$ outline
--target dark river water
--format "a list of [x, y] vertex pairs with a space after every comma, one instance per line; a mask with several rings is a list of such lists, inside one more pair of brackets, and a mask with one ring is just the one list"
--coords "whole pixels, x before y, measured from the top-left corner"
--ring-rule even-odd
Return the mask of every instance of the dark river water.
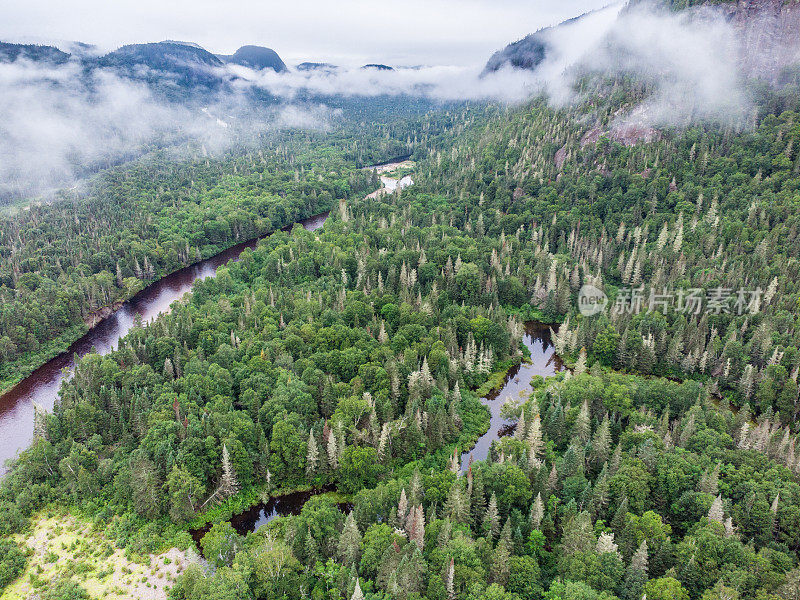
[[[16, 386], [0, 397], [0, 476], [5, 473], [5, 462], [30, 445], [32, 439], [34, 414], [33, 403], [38, 403], [49, 411], [53, 408], [62, 381], [72, 375], [75, 355], [80, 357], [92, 351], [101, 354], [106, 354], [117, 348], [119, 340], [127, 334], [134, 325], [136, 315], [140, 314], [144, 323], [150, 321], [159, 315], [169, 311], [171, 304], [189, 291], [196, 280], [214, 276], [218, 267], [237, 259], [243, 250], [256, 247], [260, 238], [242, 243], [210, 258], [180, 270], [155, 282], [128, 301], [118, 310], [78, 340], [64, 353], [39, 368]], [[302, 226], [311, 231], [321, 228], [327, 217], [325, 213], [301, 221]]]
[[[243, 535], [257, 530], [279, 516], [299, 515], [305, 503], [313, 496], [334, 490], [333, 485], [322, 488], [295, 492], [270, 498], [269, 501], [258, 504], [243, 512], [235, 515], [229, 521], [236, 532]], [[210, 530], [212, 523], [202, 528], [190, 531], [196, 544], [200, 547], [200, 542], [205, 534]], [[341, 511], [347, 513], [353, 507], [345, 502], [338, 505]]]
[[535, 376], [549, 377], [564, 369], [561, 360], [555, 353], [555, 349], [552, 343], [549, 326], [538, 322], [527, 322], [523, 341], [531, 353], [530, 362], [520, 364], [508, 372], [504, 386], [481, 400], [489, 408], [491, 415], [489, 430], [480, 437], [472, 449], [463, 453], [461, 457], [461, 472], [467, 471], [471, 455], [475, 461], [487, 459], [492, 442], [500, 437], [513, 433], [513, 424], [502, 418], [500, 409], [507, 399], [519, 399], [522, 392], [531, 390], [530, 383]]

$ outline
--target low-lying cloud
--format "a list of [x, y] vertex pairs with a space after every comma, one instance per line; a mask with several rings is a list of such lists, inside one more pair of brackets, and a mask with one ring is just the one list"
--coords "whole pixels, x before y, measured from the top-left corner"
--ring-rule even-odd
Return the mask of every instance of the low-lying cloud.
[[[21, 60], [0, 65], [0, 198], [69, 184], [92, 170], [136, 155], [148, 148], [192, 141], [211, 149], [242, 142], [243, 130], [286, 127], [329, 128], [336, 117], [325, 105], [331, 97], [415, 96], [437, 101], [485, 100], [517, 103], [544, 92], [559, 106], [579, 100], [575, 83], [588, 73], [629, 74], [648, 82], [648, 96], [636, 107], [616, 117], [617, 127], [680, 125], [701, 120], [745, 124], [754, 111], [747, 87], [747, 77], [776, 72], [782, 65], [763, 65], [772, 55], [785, 62], [799, 56], [796, 47], [759, 55], [755, 72], [747, 54], [754, 51], [747, 40], [768, 39], [775, 20], [748, 18], [747, 30], [728, 19], [731, 8], [671, 12], [638, 2], [634, 7], [616, 4], [540, 34], [548, 49], [544, 60], [534, 71], [507, 67], [482, 75], [483, 66], [427, 66], [389, 70], [353, 68], [321, 69], [280, 73], [228, 65], [215, 74], [225, 83], [213, 101], [204, 104], [182, 101], [180, 93], [169, 102], [144, 82], [128, 79], [108, 69], [85, 69], [78, 61], [57, 67]], [[246, 120], [252, 110], [259, 110], [259, 119]]]
[[40, 194], [50, 189], [68, 187], [86, 175], [137, 156], [150, 149], [173, 146], [189, 142], [213, 152], [254, 137], [262, 130], [284, 128], [324, 128], [329, 126], [331, 114], [325, 107], [273, 106], [263, 107], [257, 118], [249, 119], [251, 106], [240, 94], [223, 94], [205, 104], [168, 101], [158, 95], [145, 83], [124, 78], [107, 69], [84, 70], [79, 63], [50, 66], [23, 60], [0, 64], [0, 199]]
[[651, 126], [682, 125], [692, 122], [709, 122], [741, 123], [752, 110], [752, 103], [746, 86], [748, 74], [743, 67], [743, 53], [747, 50], [742, 46], [739, 32], [714, 9], [676, 13], [647, 6], [639, 6], [622, 12], [601, 42], [589, 50], [576, 64], [575, 72], [592, 71], [616, 75], [627, 74], [647, 83], [652, 93], [625, 119], [638, 121]]
[[634, 111], [619, 118], [649, 126], [682, 125], [689, 122], [710, 121], [742, 124], [752, 113], [753, 107], [746, 82], [753, 76], [769, 80], [768, 73], [748, 70], [748, 55], [753, 53], [746, 39], [770, 37], [769, 23], [750, 23], [747, 32], [729, 22], [722, 9], [712, 8], [673, 12], [649, 3], [626, 5], [619, 2], [537, 35], [547, 48], [545, 59], [533, 70], [514, 69], [508, 64], [496, 71], [482, 74], [482, 64], [471, 67], [442, 66], [402, 68], [392, 71], [352, 68], [348, 69], [301, 71], [279, 74], [268, 71], [255, 72], [241, 67], [235, 68], [241, 86], [254, 86], [290, 100], [300, 94], [377, 96], [383, 94], [405, 94], [443, 100], [488, 100], [519, 102], [541, 93], [547, 94], [555, 104], [564, 105], [580, 99], [576, 91], [578, 80], [588, 74], [630, 75], [647, 84], [648, 96]]

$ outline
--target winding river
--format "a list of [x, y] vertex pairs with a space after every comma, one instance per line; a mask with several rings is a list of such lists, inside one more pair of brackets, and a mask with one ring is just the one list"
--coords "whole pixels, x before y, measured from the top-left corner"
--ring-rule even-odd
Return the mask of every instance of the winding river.
[[[19, 451], [28, 447], [32, 439], [34, 415], [33, 402], [38, 403], [50, 412], [55, 404], [62, 381], [72, 375], [75, 364], [75, 356], [81, 357], [92, 351], [102, 355], [113, 351], [121, 338], [125, 336], [135, 324], [137, 313], [145, 323], [170, 310], [172, 303], [181, 298], [189, 291], [196, 280], [214, 276], [219, 267], [238, 258], [245, 249], [255, 247], [261, 238], [257, 238], [232, 247], [206, 260], [194, 264], [173, 273], [155, 282], [124, 303], [121, 308], [102, 321], [77, 341], [64, 353], [40, 367], [24, 380], [0, 397], [0, 477], [5, 473], [5, 462], [16, 456]], [[321, 228], [326, 220], [328, 212], [300, 221], [304, 228], [311, 231]]]
[[[42, 366], [0, 398], [0, 477], [5, 471], [4, 463], [30, 444], [33, 430], [34, 402], [49, 410], [53, 408], [62, 382], [73, 374], [76, 358], [91, 352], [106, 354], [117, 348], [120, 339], [130, 331], [138, 314], [145, 323], [170, 310], [172, 303], [183, 297], [197, 280], [215, 276], [217, 269], [224, 264], [237, 260], [245, 249], [255, 247], [262, 237], [232, 247], [208, 259], [182, 269], [155, 282], [137, 294], [72, 345], [67, 351]], [[551, 342], [549, 326], [528, 321], [523, 341], [531, 353], [531, 360], [509, 370], [503, 387], [481, 400], [490, 410], [491, 417], [489, 430], [479, 438], [472, 449], [461, 455], [461, 472], [468, 468], [470, 459], [483, 460], [487, 458], [493, 441], [513, 432], [514, 425], [501, 417], [501, 405], [509, 398], [517, 398], [530, 389], [531, 382], [535, 376], [550, 377], [564, 368]], [[295, 493], [273, 498], [233, 517], [230, 522], [241, 535], [256, 530], [278, 516], [297, 515], [311, 496], [330, 490], [323, 489]], [[299, 222], [306, 230], [313, 231], [322, 227], [327, 217], [325, 212]], [[408, 176], [400, 180], [382, 176], [383, 189], [394, 190], [414, 183]], [[208, 528], [191, 532], [198, 542]], [[400, 163], [382, 166], [388, 171]]]

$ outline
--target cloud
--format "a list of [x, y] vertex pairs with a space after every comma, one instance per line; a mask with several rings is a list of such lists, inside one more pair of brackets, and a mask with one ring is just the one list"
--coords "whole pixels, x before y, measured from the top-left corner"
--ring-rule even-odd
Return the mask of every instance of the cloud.
[[[136, 155], [145, 149], [184, 142], [197, 143], [213, 152], [246, 141], [264, 129], [291, 127], [328, 129], [341, 117], [325, 106], [328, 97], [339, 97], [413, 96], [438, 101], [486, 100], [517, 103], [544, 92], [559, 106], [580, 100], [575, 83], [585, 74], [630, 75], [647, 82], [648, 96], [634, 109], [616, 116], [612, 127], [624, 129], [713, 121], [743, 125], [754, 112], [747, 85], [750, 47], [744, 40], [769, 39], [773, 21], [748, 18], [746, 34], [727, 18], [731, 9], [707, 9], [672, 13], [647, 4], [623, 7], [617, 3], [541, 34], [549, 49], [544, 62], [531, 72], [506, 68], [482, 77], [482, 64], [429, 66], [384, 71], [357, 67], [277, 73], [229, 65], [214, 72], [231, 87], [203, 106], [196, 102], [166, 101], [143, 83], [130, 80], [103, 69], [86, 70], [75, 61], [58, 68], [22, 61], [0, 66], [0, 188], [0, 197], [65, 185], [98, 168]], [[768, 56], [796, 56], [796, 49], [786, 53], [772, 51]], [[759, 54], [759, 66], [767, 59]]]
[[41, 193], [49, 189], [73, 185], [79, 179], [100, 169], [134, 157], [157, 146], [165, 147], [188, 142], [217, 153], [234, 143], [243, 143], [255, 138], [260, 131], [288, 127], [329, 128], [331, 115], [325, 107], [264, 106], [254, 115], [254, 106], [239, 94], [222, 95], [205, 106], [189, 103], [170, 102], [158, 96], [145, 84], [120, 77], [111, 71], [101, 69], [85, 72], [77, 62], [55, 67], [21, 60], [0, 65], [0, 165], [0, 199]]
[[530, 32], [603, 5], [608, 0], [382, 0], [375, 2], [364, 0], [296, 0], [290, 3], [267, 0], [175, 0], [168, 2], [157, 0], [72, 0], [62, 3], [45, 0], [28, 0], [24, 2], [5, 2], [0, 10], [0, 37], [22, 39], [35, 34], [41, 39], [74, 39], [96, 44], [108, 51], [122, 44], [169, 39], [191, 40], [214, 52], [230, 54], [243, 44], [265, 45], [275, 49], [288, 64], [306, 61], [322, 61], [356, 65], [373, 62], [407, 65], [421, 63], [469, 65], [478, 62], [509, 41]]
[[741, 34], [718, 10], [670, 12], [645, 3], [631, 7], [619, 2], [587, 14], [573, 21], [537, 34], [548, 50], [544, 61], [533, 71], [507, 67], [480, 77], [481, 66], [430, 66], [383, 71], [347, 68], [276, 74], [270, 71], [257, 72], [241, 67], [234, 68], [241, 87], [255, 86], [288, 100], [307, 94], [356, 96], [401, 95], [422, 96], [441, 101], [486, 100], [518, 103], [544, 92], [559, 106], [581, 100], [575, 91], [579, 79], [589, 73], [608, 75], [631, 75], [648, 84], [649, 95], [633, 114], [623, 117], [643, 125], [654, 126], [682, 124], [692, 121], [739, 122], [750, 114], [752, 106], [747, 89], [747, 74], [743, 69]]
[[354, 68], [340, 68], [333, 70], [292, 71], [287, 73], [277, 73], [267, 70], [257, 72], [243, 67], [232, 67], [238, 78], [236, 84], [242, 91], [253, 86], [289, 101], [308, 95], [320, 96], [371, 97], [386, 95], [407, 95], [423, 97], [441, 101], [486, 100], [521, 101], [536, 93], [539, 79], [532, 73], [507, 69], [486, 78], [479, 77], [482, 66], [423, 66], [414, 68], [399, 68], [391, 71], [385, 70]]
[[744, 69], [740, 34], [716, 9], [674, 13], [646, 4], [623, 11], [600, 42], [590, 47], [577, 62], [573, 73], [592, 71], [618, 75], [629, 74], [647, 82], [652, 92], [630, 117], [650, 125], [681, 125], [693, 121], [723, 121], [729, 123], [741, 121], [753, 108], [747, 89], [747, 74]]

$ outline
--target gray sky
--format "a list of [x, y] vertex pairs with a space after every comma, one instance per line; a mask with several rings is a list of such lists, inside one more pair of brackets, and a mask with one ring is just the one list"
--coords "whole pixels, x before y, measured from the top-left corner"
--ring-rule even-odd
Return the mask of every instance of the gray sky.
[[607, 4], [610, 0], [301, 0], [74, 0], [27, 0], [16, 2], [4, 2], [0, 12], [0, 40], [13, 41], [79, 40], [110, 49], [126, 43], [175, 39], [196, 42], [214, 53], [231, 53], [242, 44], [271, 46], [290, 64], [307, 60], [354, 64], [376, 62], [405, 65], [428, 64], [470, 65], [484, 62], [493, 51], [535, 30]]

